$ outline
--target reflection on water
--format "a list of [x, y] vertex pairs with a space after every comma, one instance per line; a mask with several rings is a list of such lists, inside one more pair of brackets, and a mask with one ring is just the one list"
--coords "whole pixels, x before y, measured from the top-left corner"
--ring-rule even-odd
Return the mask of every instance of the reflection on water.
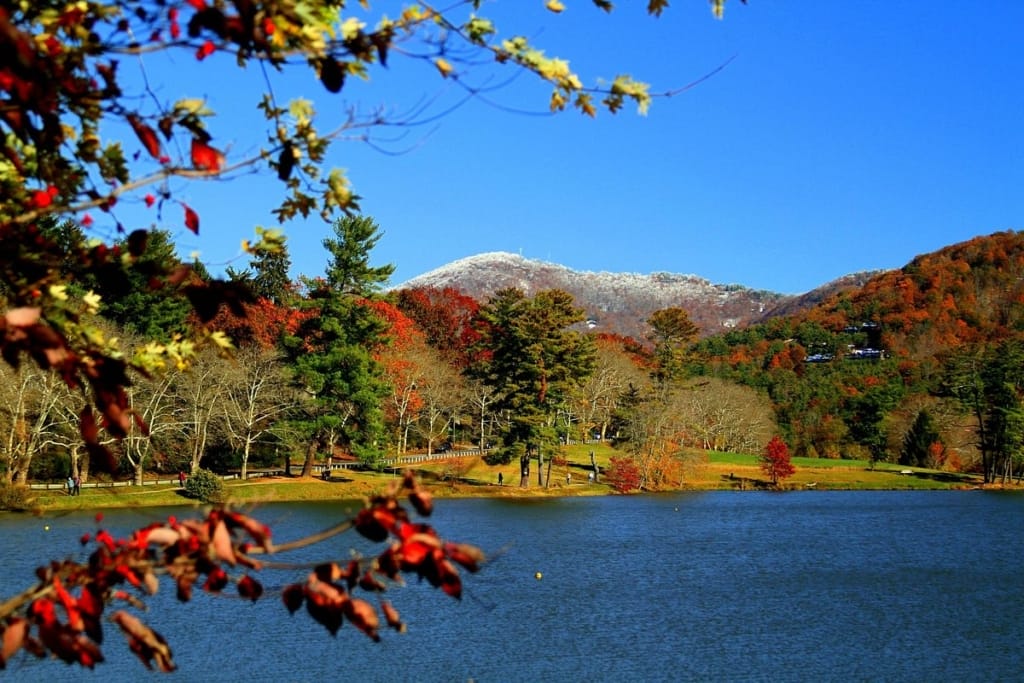
[[[643, 497], [575, 498], [537, 501], [441, 500], [433, 523], [450, 538], [477, 543], [496, 558], [481, 573], [468, 578], [465, 598], [459, 603], [425, 586], [409, 585], [389, 595], [410, 626], [407, 635], [388, 634], [376, 645], [348, 626], [334, 639], [302, 612], [290, 617], [275, 598], [251, 604], [232, 598], [198, 595], [192, 604], [178, 606], [169, 588], [156, 597], [148, 621], [171, 641], [180, 669], [173, 680], [319, 681], [329, 677], [369, 681], [687, 681], [1014, 680], [1022, 674], [1023, 599], [1016, 587], [1021, 569], [1024, 497], [976, 492], [804, 492], [787, 494], [717, 492]], [[76, 552], [78, 536], [94, 527], [91, 513], [46, 519], [0, 515], [5, 570], [0, 577], [4, 597], [29, 585], [34, 565], [56, 553]], [[16, 661], [3, 675], [12, 680], [135, 680], [146, 674], [111, 627], [104, 648], [111, 660], [91, 674], [56, 663]], [[338, 517], [339, 503], [268, 505], [258, 512], [284, 540], [324, 528]], [[108, 512], [103, 524], [124, 530], [166, 515], [168, 511]], [[346, 537], [305, 553], [308, 560], [346, 559], [355, 538]], [[267, 584], [279, 586], [293, 576], [262, 576]]]

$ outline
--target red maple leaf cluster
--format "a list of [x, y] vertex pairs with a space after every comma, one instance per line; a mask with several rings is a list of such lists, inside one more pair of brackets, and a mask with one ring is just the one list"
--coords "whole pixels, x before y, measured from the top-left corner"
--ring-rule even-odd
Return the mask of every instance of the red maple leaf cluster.
[[[313, 537], [279, 545], [272, 543], [270, 529], [255, 518], [227, 508], [214, 508], [202, 519], [177, 520], [173, 517], [135, 531], [128, 538], [116, 539], [105, 528], [81, 538], [82, 545], [92, 549], [85, 561], [65, 560], [37, 569], [38, 584], [0, 606], [0, 670], [21, 650], [41, 658], [49, 654], [65, 662], [91, 668], [104, 661], [102, 617], [107, 606], [118, 602], [139, 609], [145, 596], [154, 594], [163, 575], [175, 581], [179, 601], [189, 602], [196, 584], [209, 593], [220, 593], [233, 584], [241, 597], [255, 601], [264, 595], [264, 587], [251, 573], [272, 567], [255, 556], [274, 554], [314, 544], [353, 527], [373, 541], [393, 540], [377, 558], [350, 560], [344, 567], [331, 561], [321, 564], [301, 583], [288, 584], [281, 592], [284, 604], [293, 614], [305, 603], [308, 613], [334, 635], [345, 620], [377, 642], [381, 611], [387, 625], [401, 632], [405, 628], [392, 604], [382, 600], [377, 607], [352, 593], [357, 590], [373, 594], [383, 593], [390, 583], [401, 583], [403, 574], [416, 574], [455, 598], [461, 597], [462, 583], [455, 565], [477, 572], [485, 556], [474, 546], [443, 541], [429, 525], [413, 522], [397, 497], [399, 490], [406, 492], [410, 503], [419, 515], [429, 515], [432, 505], [429, 496], [410, 475], [398, 486], [369, 500], [356, 517]], [[125, 634], [130, 649], [147, 668], [168, 672], [175, 670], [171, 649], [162, 636], [124, 608], [107, 617]]]
[[[282, 599], [293, 614], [305, 603], [309, 615], [335, 635], [345, 619], [375, 641], [379, 640], [379, 617], [369, 602], [350, 596], [355, 587], [372, 594], [385, 591], [389, 583], [401, 583], [403, 574], [414, 574], [456, 599], [461, 598], [462, 584], [456, 564], [471, 572], [478, 571], [484, 559], [482, 552], [474, 546], [444, 541], [430, 525], [411, 521], [407, 512], [394, 495], [375, 496], [354, 520], [355, 529], [368, 539], [377, 542], [391, 541], [387, 549], [367, 564], [354, 559], [344, 567], [334, 563], [320, 565], [309, 575], [304, 583], [293, 584], [285, 588]], [[409, 501], [419, 515], [428, 516], [432, 510], [432, 501], [428, 492], [422, 489], [410, 474], [402, 481], [402, 488], [408, 490]], [[405, 628], [393, 606], [384, 601], [381, 606], [387, 625], [401, 632]]]

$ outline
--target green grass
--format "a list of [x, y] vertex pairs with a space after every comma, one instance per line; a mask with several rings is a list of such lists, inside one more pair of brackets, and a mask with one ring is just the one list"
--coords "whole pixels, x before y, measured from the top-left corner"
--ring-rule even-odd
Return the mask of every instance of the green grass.
[[[529, 488], [519, 488], [519, 462], [490, 467], [479, 458], [455, 458], [421, 464], [414, 468], [425, 485], [438, 497], [486, 497], [606, 495], [612, 491], [605, 483], [590, 484], [587, 479], [592, 451], [601, 469], [607, 468], [611, 457], [622, 453], [606, 443], [563, 446], [556, 455], [567, 459], [568, 465], [552, 466], [550, 486], [538, 488], [536, 466], [534, 462]], [[916, 468], [907, 468], [891, 463], [878, 463], [872, 469], [867, 461], [794, 458], [796, 473], [782, 483], [781, 488], [793, 490], [891, 490], [972, 488], [981, 484], [980, 477]], [[279, 501], [357, 501], [382, 490], [397, 479], [396, 473], [344, 471], [335, 473], [329, 482], [311, 478], [274, 478], [225, 482], [231, 502], [248, 505]], [[80, 496], [71, 497], [58, 490], [40, 492], [36, 500], [39, 508], [58, 511], [132, 507], [173, 506], [203, 507], [194, 501], [183, 496], [176, 485], [83, 489]], [[683, 488], [687, 490], [744, 490], [766, 488], [768, 483], [755, 455], [698, 451], [691, 452], [698, 465], [688, 468]], [[504, 486], [496, 486], [499, 471], [504, 477]], [[566, 484], [565, 473], [571, 473], [571, 483]], [[912, 470], [912, 475], [900, 474], [901, 470]]]

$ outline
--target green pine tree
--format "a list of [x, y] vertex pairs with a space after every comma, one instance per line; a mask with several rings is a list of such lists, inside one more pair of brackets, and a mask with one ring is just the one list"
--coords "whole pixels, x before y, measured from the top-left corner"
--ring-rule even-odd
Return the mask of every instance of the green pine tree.
[[931, 460], [932, 448], [934, 444], [941, 442], [941, 438], [931, 414], [925, 409], [921, 409], [911, 427], [905, 435], [899, 461], [900, 465], [909, 466], [927, 467], [932, 465]]
[[310, 295], [301, 305], [306, 314], [295, 333], [286, 337], [285, 346], [292, 359], [295, 378], [310, 397], [311, 408], [297, 425], [309, 440], [302, 475], [309, 476], [319, 446], [331, 452], [336, 445], [346, 449], [364, 463], [373, 466], [383, 457], [386, 433], [382, 408], [388, 389], [380, 366], [372, 354], [386, 341], [387, 325], [369, 305], [393, 270], [391, 266], [375, 268], [368, 266], [369, 253], [379, 238], [378, 228], [371, 219], [347, 217], [334, 223], [335, 238], [324, 239], [324, 245], [330, 254], [326, 278], [306, 282]]
[[484, 361], [471, 368], [470, 373], [495, 389], [497, 396], [496, 409], [509, 416], [502, 437], [504, 446], [489, 456], [491, 461], [508, 463], [516, 454], [522, 453], [524, 458], [540, 456], [558, 442], [553, 419], [559, 407], [565, 404], [571, 391], [593, 371], [596, 353], [591, 338], [569, 328], [584, 319], [583, 311], [576, 308], [571, 295], [561, 290], [543, 291], [528, 299], [520, 289], [499, 290], [481, 310], [478, 323]]

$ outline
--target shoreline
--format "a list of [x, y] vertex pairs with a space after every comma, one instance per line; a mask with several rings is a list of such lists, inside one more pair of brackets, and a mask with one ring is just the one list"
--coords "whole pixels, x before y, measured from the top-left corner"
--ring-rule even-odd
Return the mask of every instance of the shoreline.
[[[841, 485], [837, 482], [820, 482], [813, 486], [793, 485], [774, 488], [763, 486], [734, 487], [689, 485], [665, 490], [618, 493], [605, 484], [561, 484], [547, 488], [475, 483], [471, 484], [424, 484], [433, 497], [442, 504], [445, 499], [486, 499], [535, 500], [555, 498], [631, 495], [655, 496], [667, 494], [727, 491], [738, 493], [758, 492], [801, 493], [811, 494], [826, 491], [990, 491], [1019, 492], [1024, 490], [1019, 486], [969, 484], [920, 486], [865, 486]], [[263, 478], [255, 482], [238, 482], [226, 487], [229, 504], [240, 506], [257, 506], [270, 503], [334, 502], [360, 503], [389, 485], [385, 480], [343, 483], [325, 482], [317, 477]], [[20, 511], [43, 515], [60, 512], [159, 507], [201, 508], [209, 505], [186, 497], [180, 487], [162, 485], [144, 488], [95, 489], [73, 497], [63, 493], [38, 497], [32, 509]]]

